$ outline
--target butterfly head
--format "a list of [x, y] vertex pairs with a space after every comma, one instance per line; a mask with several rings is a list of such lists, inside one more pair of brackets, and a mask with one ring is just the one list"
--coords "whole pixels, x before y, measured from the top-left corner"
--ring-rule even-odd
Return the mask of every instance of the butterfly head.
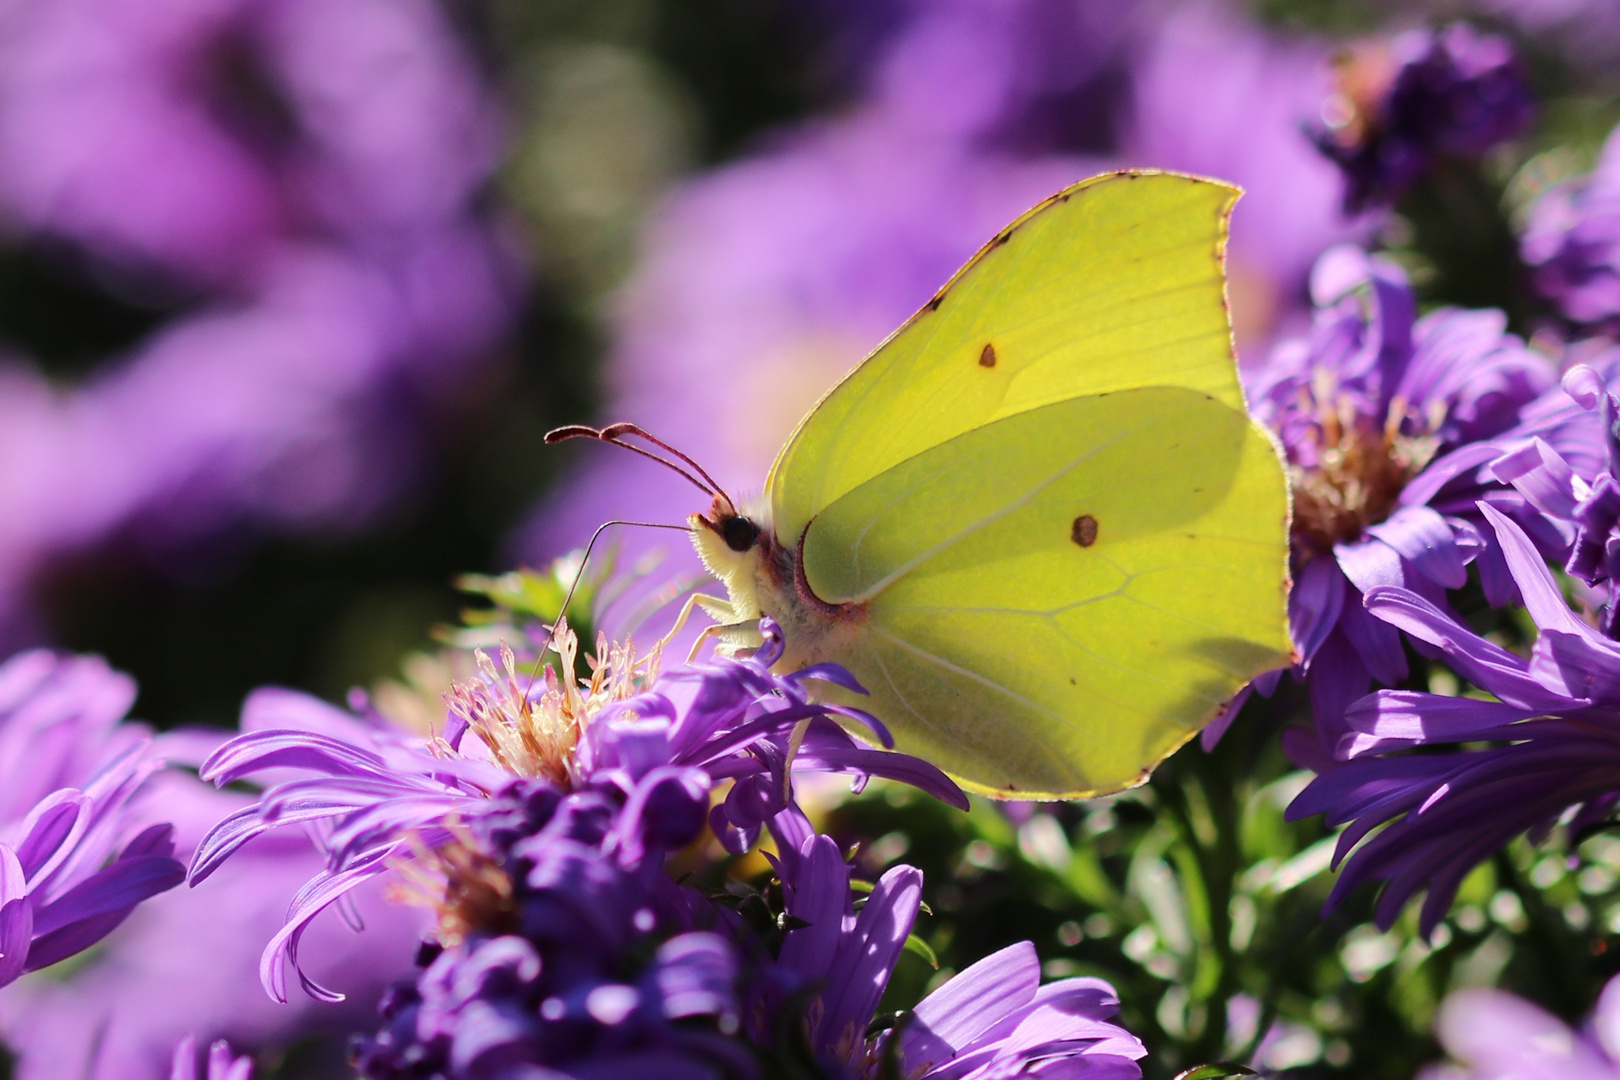
[[772, 528], [768, 504], [755, 505], [745, 502], [740, 508], [724, 493], [715, 495], [707, 512], [689, 515], [693, 543], [705, 567], [726, 587], [736, 623], [756, 619], [762, 614], [775, 614], [776, 605], [769, 602], [769, 598], [779, 591], [790, 570], [782, 565], [785, 552], [777, 542]]

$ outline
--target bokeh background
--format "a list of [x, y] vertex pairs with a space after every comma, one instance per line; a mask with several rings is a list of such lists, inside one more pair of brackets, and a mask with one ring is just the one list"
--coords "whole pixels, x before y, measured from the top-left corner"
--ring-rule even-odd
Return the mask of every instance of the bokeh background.
[[[1620, 114], [1620, 10], [1609, 0], [1483, 0], [1475, 4], [1304, 0], [13, 0], [0, 9], [0, 649], [42, 644], [101, 655], [138, 682], [134, 714], [160, 727], [233, 724], [250, 689], [276, 683], [335, 699], [398, 673], [463, 606], [457, 575], [545, 564], [614, 516], [680, 523], [701, 498], [674, 476], [600, 446], [543, 446], [546, 430], [563, 423], [634, 419], [699, 460], [728, 488], [757, 491], [772, 454], [803, 409], [918, 305], [996, 228], [1053, 189], [1110, 167], [1164, 167], [1231, 179], [1249, 190], [1233, 221], [1230, 288], [1240, 357], [1250, 365], [1309, 322], [1308, 272], [1321, 251], [1346, 239], [1379, 246], [1406, 267], [1423, 303], [1502, 307], [1527, 339], [1550, 317], [1527, 287], [1516, 234], [1539, 192], [1590, 167]], [[1307, 134], [1332, 124], [1356, 70], [1344, 51], [1459, 18], [1514, 42], [1535, 100], [1535, 122], [1466, 167], [1437, 170], [1388, 209], [1347, 213], [1344, 178]], [[1105, 924], [1154, 905], [1154, 823], [1131, 808], [1065, 811], [1051, 828], [915, 820], [904, 835], [859, 822], [883, 797], [846, 807], [850, 829], [876, 829], [942, 881], [1005, 871], [998, 890], [1077, 889]], [[1190, 796], [1181, 816], [1243, 817], [1254, 852], [1229, 852], [1228, 883], [1266, 912], [1283, 892], [1236, 870], [1313, 849], [1311, 833], [1283, 833], [1287, 767], [1273, 750], [1236, 748], [1254, 790]], [[599, 615], [611, 629], [652, 633], [696, 568], [673, 534], [624, 532], [614, 557], [642, 583]], [[1083, 875], [1064, 835], [1114, 836], [1135, 892], [1113, 894]], [[1416, 1012], [1400, 1020], [1375, 1012], [1358, 1020], [1404, 1033], [1369, 1071], [1397, 1076], [1434, 1052]], [[1295, 1064], [1347, 1067], [1345, 1006], [1323, 996], [1312, 1046]], [[1056, 902], [1016, 918], [1059, 943], [1109, 937], [1109, 926], [1059, 916]], [[1198, 1035], [1184, 1000], [1143, 1021], [1216, 1055], [1225, 1042]], [[1183, 979], [1172, 939], [1125, 954], [1163, 984]], [[1394, 963], [1405, 940], [1368, 937], [1353, 958], [1368, 980]], [[964, 955], [979, 955], [1000, 937], [960, 915]], [[1561, 1011], [1579, 1016], [1601, 971], [1581, 971]], [[1218, 771], [1177, 759], [1170, 769], [1191, 792]], [[1415, 994], [1430, 1016], [1451, 972]], [[1527, 974], [1524, 984], [1557, 988], [1566, 971]], [[1295, 924], [1272, 922], [1279, 963]]]

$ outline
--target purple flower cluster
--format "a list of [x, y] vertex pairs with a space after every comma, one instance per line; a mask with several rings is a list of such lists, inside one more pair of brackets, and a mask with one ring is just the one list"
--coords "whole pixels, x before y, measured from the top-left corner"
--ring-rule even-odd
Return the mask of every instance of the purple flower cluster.
[[[1137, 1080], [1146, 1050], [1139, 1041], [1110, 1020], [1119, 1005], [1111, 987], [1096, 978], [1070, 978], [1041, 987], [1039, 963], [1030, 942], [1010, 946], [971, 965], [876, 1037], [866, 1037], [873, 1013], [916, 918], [921, 898], [922, 875], [909, 865], [892, 868], [875, 884], [858, 913], [852, 909], [849, 867], [832, 838], [811, 833], [801, 815], [791, 809], [781, 816], [779, 872], [786, 898], [785, 913], [804, 927], [788, 934], [766, 975], [765, 1008], [752, 1011], [753, 1017], [782, 1015], [781, 998], [799, 998], [799, 1031], [810, 1054], [828, 1077], [874, 1080], [897, 1075], [913, 1080], [979, 1080], [1046, 1072], [1095, 1080]], [[759, 1042], [768, 1042], [770, 1034], [759, 1030]], [[795, 835], [804, 836], [796, 850], [791, 842]]]
[[1612, 331], [1620, 327], [1620, 134], [1612, 133], [1592, 174], [1556, 185], [1544, 193], [1534, 205], [1521, 242], [1521, 256], [1532, 269], [1535, 285], [1573, 322], [1596, 329]]
[[[517, 780], [434, 856], [443, 871], [442, 894], [426, 897], [442, 908], [438, 941], [423, 948], [421, 977], [395, 986], [382, 1000], [385, 1029], [356, 1045], [355, 1062], [363, 1076], [385, 1080], [417, 1076], [487, 1076], [517, 1065], [565, 1067], [579, 1062], [631, 1076], [637, 1066], [675, 1069], [679, 1074], [722, 1075], [738, 1053], [722, 1037], [738, 1029], [738, 955], [728, 939], [693, 927], [687, 894], [663, 873], [662, 860], [613, 851], [627, 824], [623, 809], [602, 793], [564, 795], [542, 780]], [[655, 796], [638, 823], [640, 855], [664, 855], [666, 846], [693, 840], [702, 828], [703, 801], [684, 791]]]
[[[1527, 660], [1470, 630], [1446, 608], [1444, 596], [1411, 581], [1380, 583], [1365, 591], [1364, 611], [1384, 629], [1403, 633], [1493, 699], [1386, 690], [1352, 703], [1332, 741], [1321, 748], [1332, 758], [1289, 810], [1294, 818], [1324, 813], [1329, 825], [1349, 824], [1339, 839], [1337, 859], [1348, 857], [1329, 905], [1366, 881], [1385, 882], [1377, 917], [1387, 927], [1416, 892], [1428, 889], [1420, 920], [1426, 933], [1444, 916], [1465, 874], [1516, 835], [1546, 836], [1564, 818], [1572, 834], [1607, 817], [1620, 795], [1620, 651], [1611, 589], [1620, 560], [1620, 499], [1616, 496], [1620, 443], [1614, 424], [1620, 404], [1595, 367], [1577, 364], [1564, 376], [1563, 387], [1525, 412], [1532, 418], [1497, 440], [1481, 443], [1468, 455], [1511, 490], [1487, 492], [1476, 508], [1495, 540], [1487, 549], [1501, 565], [1540, 633]], [[1565, 562], [1568, 575], [1586, 591], [1579, 612], [1572, 612], [1544, 560]], [[1492, 591], [1493, 574], [1481, 574], [1489, 599]], [[1403, 753], [1417, 746], [1435, 751], [1419, 755]]]
[[[1137, 1077], [1141, 1045], [1108, 1021], [1117, 1003], [1101, 982], [1076, 979], [1041, 989], [1032, 949], [1009, 950], [962, 974], [901, 1027], [868, 1041], [874, 1010], [918, 914], [921, 877], [909, 866], [890, 870], [856, 912], [848, 867], [833, 840], [816, 834], [795, 801], [793, 775], [806, 771], [896, 778], [964, 808], [966, 798], [942, 773], [918, 759], [857, 743], [834, 718], [862, 726], [885, 746], [888, 733], [865, 712], [817, 702], [810, 691], [819, 680], [858, 690], [841, 667], [823, 664], [784, 676], [770, 672], [783, 644], [770, 623], [757, 655], [658, 670], [656, 654], [638, 660], [628, 647], [611, 649], [579, 687], [553, 673], [526, 683], [509, 650], [452, 691], [444, 731], [422, 739], [386, 727], [255, 731], [226, 744], [204, 764], [203, 775], [224, 785], [265, 771], [280, 777], [256, 804], [228, 818], [198, 847], [191, 879], [206, 879], [251, 838], [290, 824], [314, 828], [329, 865], [294, 898], [287, 923], [266, 950], [261, 976], [272, 995], [285, 996], [283, 961], [290, 960], [309, 994], [334, 997], [301, 973], [297, 948], [309, 920], [360, 882], [388, 873], [398, 891], [436, 912], [437, 928], [421, 954], [422, 972], [384, 997], [384, 1029], [355, 1046], [362, 1075], [380, 1080], [419, 1076], [493, 1077], [541, 1067], [579, 1076], [632, 1076], [657, 1068], [695, 1077], [778, 1075], [783, 1061], [815, 1061], [828, 1075], [877, 1078], [897, 1059], [908, 1076], [989, 1077], [1039, 1062], [1067, 1060], [1086, 1075]], [[703, 838], [739, 854], [770, 832], [783, 904], [774, 914], [763, 898], [732, 906], [670, 876], [664, 865], [671, 854]], [[576, 646], [564, 630], [559, 654], [569, 670]]]
[[[1408, 674], [1400, 634], [1365, 613], [1361, 597], [1375, 587], [1401, 585], [1443, 604], [1445, 591], [1465, 585], [1469, 563], [1477, 564], [1493, 603], [1512, 599], [1511, 580], [1481, 525], [1476, 503], [1480, 498], [1516, 499], [1485, 467], [1502, 452], [1495, 440], [1542, 430], [1557, 439], [1559, 413], [1549, 419], [1525, 410], [1555, 384], [1555, 369], [1506, 330], [1501, 312], [1443, 308], [1417, 319], [1413, 291], [1399, 267], [1354, 248], [1340, 246], [1321, 257], [1311, 280], [1317, 309], [1310, 337], [1282, 343], [1248, 380], [1254, 416], [1276, 432], [1284, 450], [1294, 492], [1292, 627], [1317, 726], [1314, 740], [1294, 733], [1288, 748], [1295, 759], [1320, 771], [1330, 768], [1346, 707], [1376, 683], [1395, 684]], [[1259, 687], [1269, 693], [1276, 675]]]
[[134, 697], [131, 683], [94, 658], [68, 658], [37, 650], [17, 655], [0, 666], [0, 831], [0, 987], [80, 953], [109, 935], [141, 902], [176, 886], [184, 877], [184, 867], [174, 856], [173, 827], [163, 823], [132, 831], [130, 805], [162, 762], [150, 752], [149, 739], [135, 726], [118, 724]]
[[[1335, 886], [1330, 905], [1364, 881], [1385, 882], [1377, 917], [1387, 927], [1417, 891], [1428, 889], [1420, 920], [1425, 934], [1444, 916], [1465, 874], [1512, 838], [1527, 832], [1542, 838], [1568, 813], [1571, 835], [1607, 816], [1620, 798], [1620, 646], [1570, 609], [1540, 554], [1517, 524], [1483, 505], [1531, 616], [1540, 632], [1528, 660], [1480, 636], [1421, 596], [1400, 587], [1374, 589], [1365, 599], [1369, 613], [1433, 648], [1453, 669], [1493, 699], [1383, 690], [1355, 703], [1346, 719], [1349, 732], [1336, 749], [1347, 764], [1314, 780], [1289, 809], [1294, 818], [1324, 812], [1330, 825], [1350, 823], [1339, 839], [1338, 859], [1353, 851]], [[1411, 755], [1398, 752], [1418, 746], [1451, 748], [1446, 752]], [[1493, 743], [1473, 750], [1458, 744]]]
[[1345, 181], [1343, 204], [1348, 215], [1391, 203], [1427, 173], [1441, 157], [1478, 158], [1496, 144], [1521, 132], [1533, 117], [1533, 100], [1510, 44], [1501, 37], [1480, 34], [1460, 22], [1434, 32], [1416, 31], [1344, 51], [1336, 62], [1338, 87], [1322, 107], [1322, 124], [1309, 132], [1318, 149], [1340, 167]]
[[50, 554], [91, 545], [122, 528], [156, 551], [196, 543], [228, 524], [297, 529], [355, 526], [399, 492], [420, 452], [417, 414], [490, 345], [509, 320], [509, 273], [494, 236], [472, 205], [495, 163], [496, 141], [488, 88], [433, 0], [174, 4], [157, 11], [125, 0], [25, 0], [0, 12], [0, 222], [30, 245], [70, 250], [112, 294], [177, 298], [175, 316], [75, 388], [61, 389], [30, 367], [8, 362], [0, 378], [0, 623], [13, 622], [25, 605], [29, 571]]

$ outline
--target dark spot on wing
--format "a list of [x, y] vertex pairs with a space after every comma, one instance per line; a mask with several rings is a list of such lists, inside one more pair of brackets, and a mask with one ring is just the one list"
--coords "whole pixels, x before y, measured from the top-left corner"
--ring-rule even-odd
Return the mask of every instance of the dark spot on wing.
[[1076, 678], [1071, 676], [1069, 679], [1071, 686], [1076, 686], [1077, 682]]
[[1088, 548], [1095, 543], [1098, 535], [1098, 523], [1095, 517], [1089, 514], [1084, 514], [1074, 519], [1071, 529], [1071, 538], [1074, 543], [1083, 548]]
[[997, 236], [992, 242], [992, 247], [998, 247], [1007, 243], [1010, 239], [1014, 231], [1013, 229], [1008, 229], [1007, 231]]
[[995, 368], [997, 361], [997, 356], [994, 347], [992, 343], [986, 343], [981, 352], [978, 359], [978, 363], [981, 367], [988, 368]]
[[941, 304], [945, 294], [942, 292], [931, 299], [926, 306], [929, 311], [937, 311]]

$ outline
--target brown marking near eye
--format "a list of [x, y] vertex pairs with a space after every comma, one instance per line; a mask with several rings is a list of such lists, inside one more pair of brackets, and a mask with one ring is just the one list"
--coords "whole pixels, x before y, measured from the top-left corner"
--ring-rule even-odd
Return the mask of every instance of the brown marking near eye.
[[978, 363], [981, 367], [988, 368], [995, 368], [997, 361], [997, 356], [992, 343], [986, 343], [981, 352], [978, 359]]
[[1088, 548], [1096, 542], [1098, 531], [1098, 523], [1095, 517], [1089, 514], [1084, 514], [1074, 519], [1071, 530], [1071, 540], [1082, 548]]

